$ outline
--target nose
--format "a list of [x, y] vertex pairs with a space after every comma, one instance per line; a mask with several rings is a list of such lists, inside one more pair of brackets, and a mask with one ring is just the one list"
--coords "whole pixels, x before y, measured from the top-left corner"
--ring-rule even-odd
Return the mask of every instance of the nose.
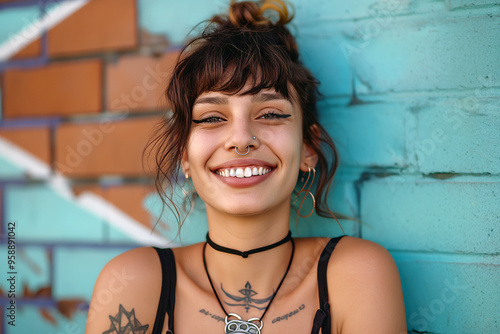
[[248, 154], [252, 150], [259, 148], [259, 141], [255, 134], [255, 130], [251, 123], [251, 120], [247, 119], [243, 117], [232, 119], [229, 137], [224, 147], [228, 150], [234, 150], [240, 155], [244, 155]]

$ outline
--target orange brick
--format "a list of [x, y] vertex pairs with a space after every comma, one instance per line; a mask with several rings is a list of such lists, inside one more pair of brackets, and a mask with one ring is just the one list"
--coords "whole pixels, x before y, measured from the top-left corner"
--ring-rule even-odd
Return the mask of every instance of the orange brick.
[[12, 59], [16, 59], [31, 58], [40, 57], [41, 55], [41, 47], [42, 49], [41, 43], [41, 39], [37, 39], [29, 44], [12, 57]]
[[97, 60], [55, 63], [42, 68], [19, 70], [11, 70], [6, 72], [4, 78], [4, 116], [8, 118], [13, 117], [36, 116], [62, 116], [83, 113], [96, 113], [101, 110], [102, 98], [101, 92], [102, 88], [102, 69], [101, 62]]
[[107, 188], [105, 196], [108, 201], [139, 222], [148, 228], [152, 228], [152, 217], [149, 211], [143, 206], [144, 199], [154, 190], [143, 185], [127, 185], [123, 186]]
[[88, 191], [92, 192], [97, 195], [103, 198], [105, 198], [105, 190], [99, 186], [97, 185], [77, 185], [72, 187], [73, 192], [75, 196], [79, 196], [82, 193]]
[[152, 223], [153, 219], [151, 214], [143, 205], [144, 200], [150, 193], [154, 192], [154, 187], [143, 185], [125, 185], [115, 186], [107, 188], [103, 188], [97, 185], [81, 185], [73, 187], [73, 191], [77, 197], [84, 191], [89, 191], [105, 199], [109, 202], [128, 215], [148, 228], [152, 228]]
[[2, 137], [32, 154], [48, 164], [50, 164], [51, 160], [50, 130], [49, 128], [27, 128], [29, 129], [22, 128], [20, 129], [16, 128], [14, 129], [4, 129], [0, 130], [0, 136]]
[[48, 48], [50, 56], [63, 56], [94, 53], [102, 51], [134, 49], [138, 43], [137, 22], [136, 5], [135, 0], [100, 0], [98, 1], [91, 1], [65, 20], [51, 29], [48, 33]]
[[166, 48], [170, 46], [170, 44], [166, 37], [162, 34], [153, 34], [145, 29], [140, 29], [139, 31], [140, 39], [139, 37], [141, 46], [148, 46], [150, 50], [160, 55]]
[[157, 58], [142, 56], [129, 56], [123, 57], [115, 64], [108, 64], [106, 71], [106, 90], [107, 94], [106, 99], [106, 109], [113, 111], [139, 111], [163, 109], [167, 108], [167, 103], [165, 102], [164, 91], [167, 85], [167, 81], [178, 57], [178, 52], [166, 54]]
[[159, 117], [139, 118], [115, 122], [110, 122], [103, 119], [100, 123], [84, 124], [70, 124], [62, 125], [56, 132], [55, 157], [55, 166], [60, 172], [73, 177], [97, 177], [105, 175], [140, 176], [144, 175], [142, 164], [142, 153], [146, 143], [150, 139], [154, 126], [158, 123]]

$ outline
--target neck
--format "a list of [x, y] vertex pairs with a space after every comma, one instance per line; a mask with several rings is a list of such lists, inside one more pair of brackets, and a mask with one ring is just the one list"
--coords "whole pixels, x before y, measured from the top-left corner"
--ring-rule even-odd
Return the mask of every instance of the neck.
[[[255, 298], [259, 299], [270, 297], [275, 290], [286, 269], [291, 255], [292, 247], [290, 241], [272, 249], [250, 255], [246, 258], [215, 250], [209, 246], [206, 247], [206, 255], [207, 265], [214, 284], [221, 299], [227, 302], [231, 302], [230, 298], [221, 290], [221, 284], [226, 292], [235, 295], [239, 295], [239, 291], [246, 288], [247, 282], [251, 285], [251, 289], [257, 293]], [[209, 221], [210, 238], [216, 243], [224, 247], [231, 248], [243, 251], [266, 246], [274, 243], [282, 239], [288, 234], [290, 207], [283, 210], [273, 210], [273, 214], [266, 214], [250, 216], [231, 216], [223, 215], [207, 208], [207, 214]], [[262, 311], [255, 309], [255, 316], [260, 317]]]
[[283, 239], [282, 239], [272, 244], [262, 247], [260, 247], [249, 250], [242, 251], [221, 246], [217, 244], [211, 240], [207, 232], [206, 240], [209, 245], [214, 249], [218, 251], [235, 255], [240, 256], [243, 258], [248, 258], [248, 256], [258, 253], [270, 250], [279, 246], [287, 242], [291, 241], [291, 230]]
[[222, 262], [218, 262], [217, 251], [205, 244], [204, 249], [206, 268], [211, 278], [212, 285], [209, 289], [215, 289], [215, 296], [219, 298], [223, 309], [227, 314], [234, 313], [242, 315], [245, 314], [247, 318], [255, 318], [262, 319], [268, 307], [273, 300], [277, 296], [277, 292], [283, 292], [280, 288], [286, 278], [286, 274], [289, 270], [289, 266], [292, 262], [294, 250], [293, 241], [269, 251], [275, 254], [273, 255], [267, 254], [262, 256], [263, 253], [253, 254], [254, 259], [242, 266], [243, 261], [247, 262], [250, 258], [244, 259], [230, 254], [226, 254], [238, 259]]
[[240, 250], [247, 250], [266, 246], [274, 243], [280, 240], [286, 236], [289, 230], [290, 209], [290, 205], [285, 205], [278, 210], [255, 215], [229, 215], [209, 207], [207, 207], [207, 215], [210, 234], [210, 238], [217, 244], [224, 247]]

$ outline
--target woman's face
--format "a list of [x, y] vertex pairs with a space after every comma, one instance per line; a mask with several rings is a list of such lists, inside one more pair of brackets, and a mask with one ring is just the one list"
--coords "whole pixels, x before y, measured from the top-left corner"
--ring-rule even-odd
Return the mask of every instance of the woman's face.
[[[261, 91], [254, 95], [229, 95], [219, 92], [209, 92], [201, 94], [195, 102], [192, 111], [193, 121], [189, 140], [182, 164], [184, 170], [189, 174], [198, 193], [205, 203], [207, 208], [232, 215], [249, 215], [263, 213], [278, 207], [289, 207], [292, 192], [295, 186], [299, 170], [307, 171], [307, 165], [315, 165], [317, 156], [303, 143], [302, 128], [302, 117], [300, 108], [272, 89]], [[249, 153], [245, 155], [237, 154], [235, 146], [241, 154]]]

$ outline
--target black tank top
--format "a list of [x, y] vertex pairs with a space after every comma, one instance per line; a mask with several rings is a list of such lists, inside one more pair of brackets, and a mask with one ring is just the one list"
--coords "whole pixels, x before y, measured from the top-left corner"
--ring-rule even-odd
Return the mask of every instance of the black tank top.
[[[176, 276], [176, 268], [174, 255], [170, 248], [163, 249], [154, 247], [159, 256], [161, 264], [163, 277], [161, 293], [152, 334], [160, 334], [164, 324], [165, 314], [168, 314], [168, 329], [165, 334], [174, 334], [174, 318], [175, 298]], [[327, 267], [331, 255], [338, 242], [343, 236], [335, 238], [332, 238], [324, 248], [319, 259], [317, 275], [319, 296], [319, 303], [320, 307], [317, 311], [314, 318], [311, 334], [319, 334], [320, 328], [322, 334], [331, 334], [331, 318], [328, 298], [327, 273]]]

